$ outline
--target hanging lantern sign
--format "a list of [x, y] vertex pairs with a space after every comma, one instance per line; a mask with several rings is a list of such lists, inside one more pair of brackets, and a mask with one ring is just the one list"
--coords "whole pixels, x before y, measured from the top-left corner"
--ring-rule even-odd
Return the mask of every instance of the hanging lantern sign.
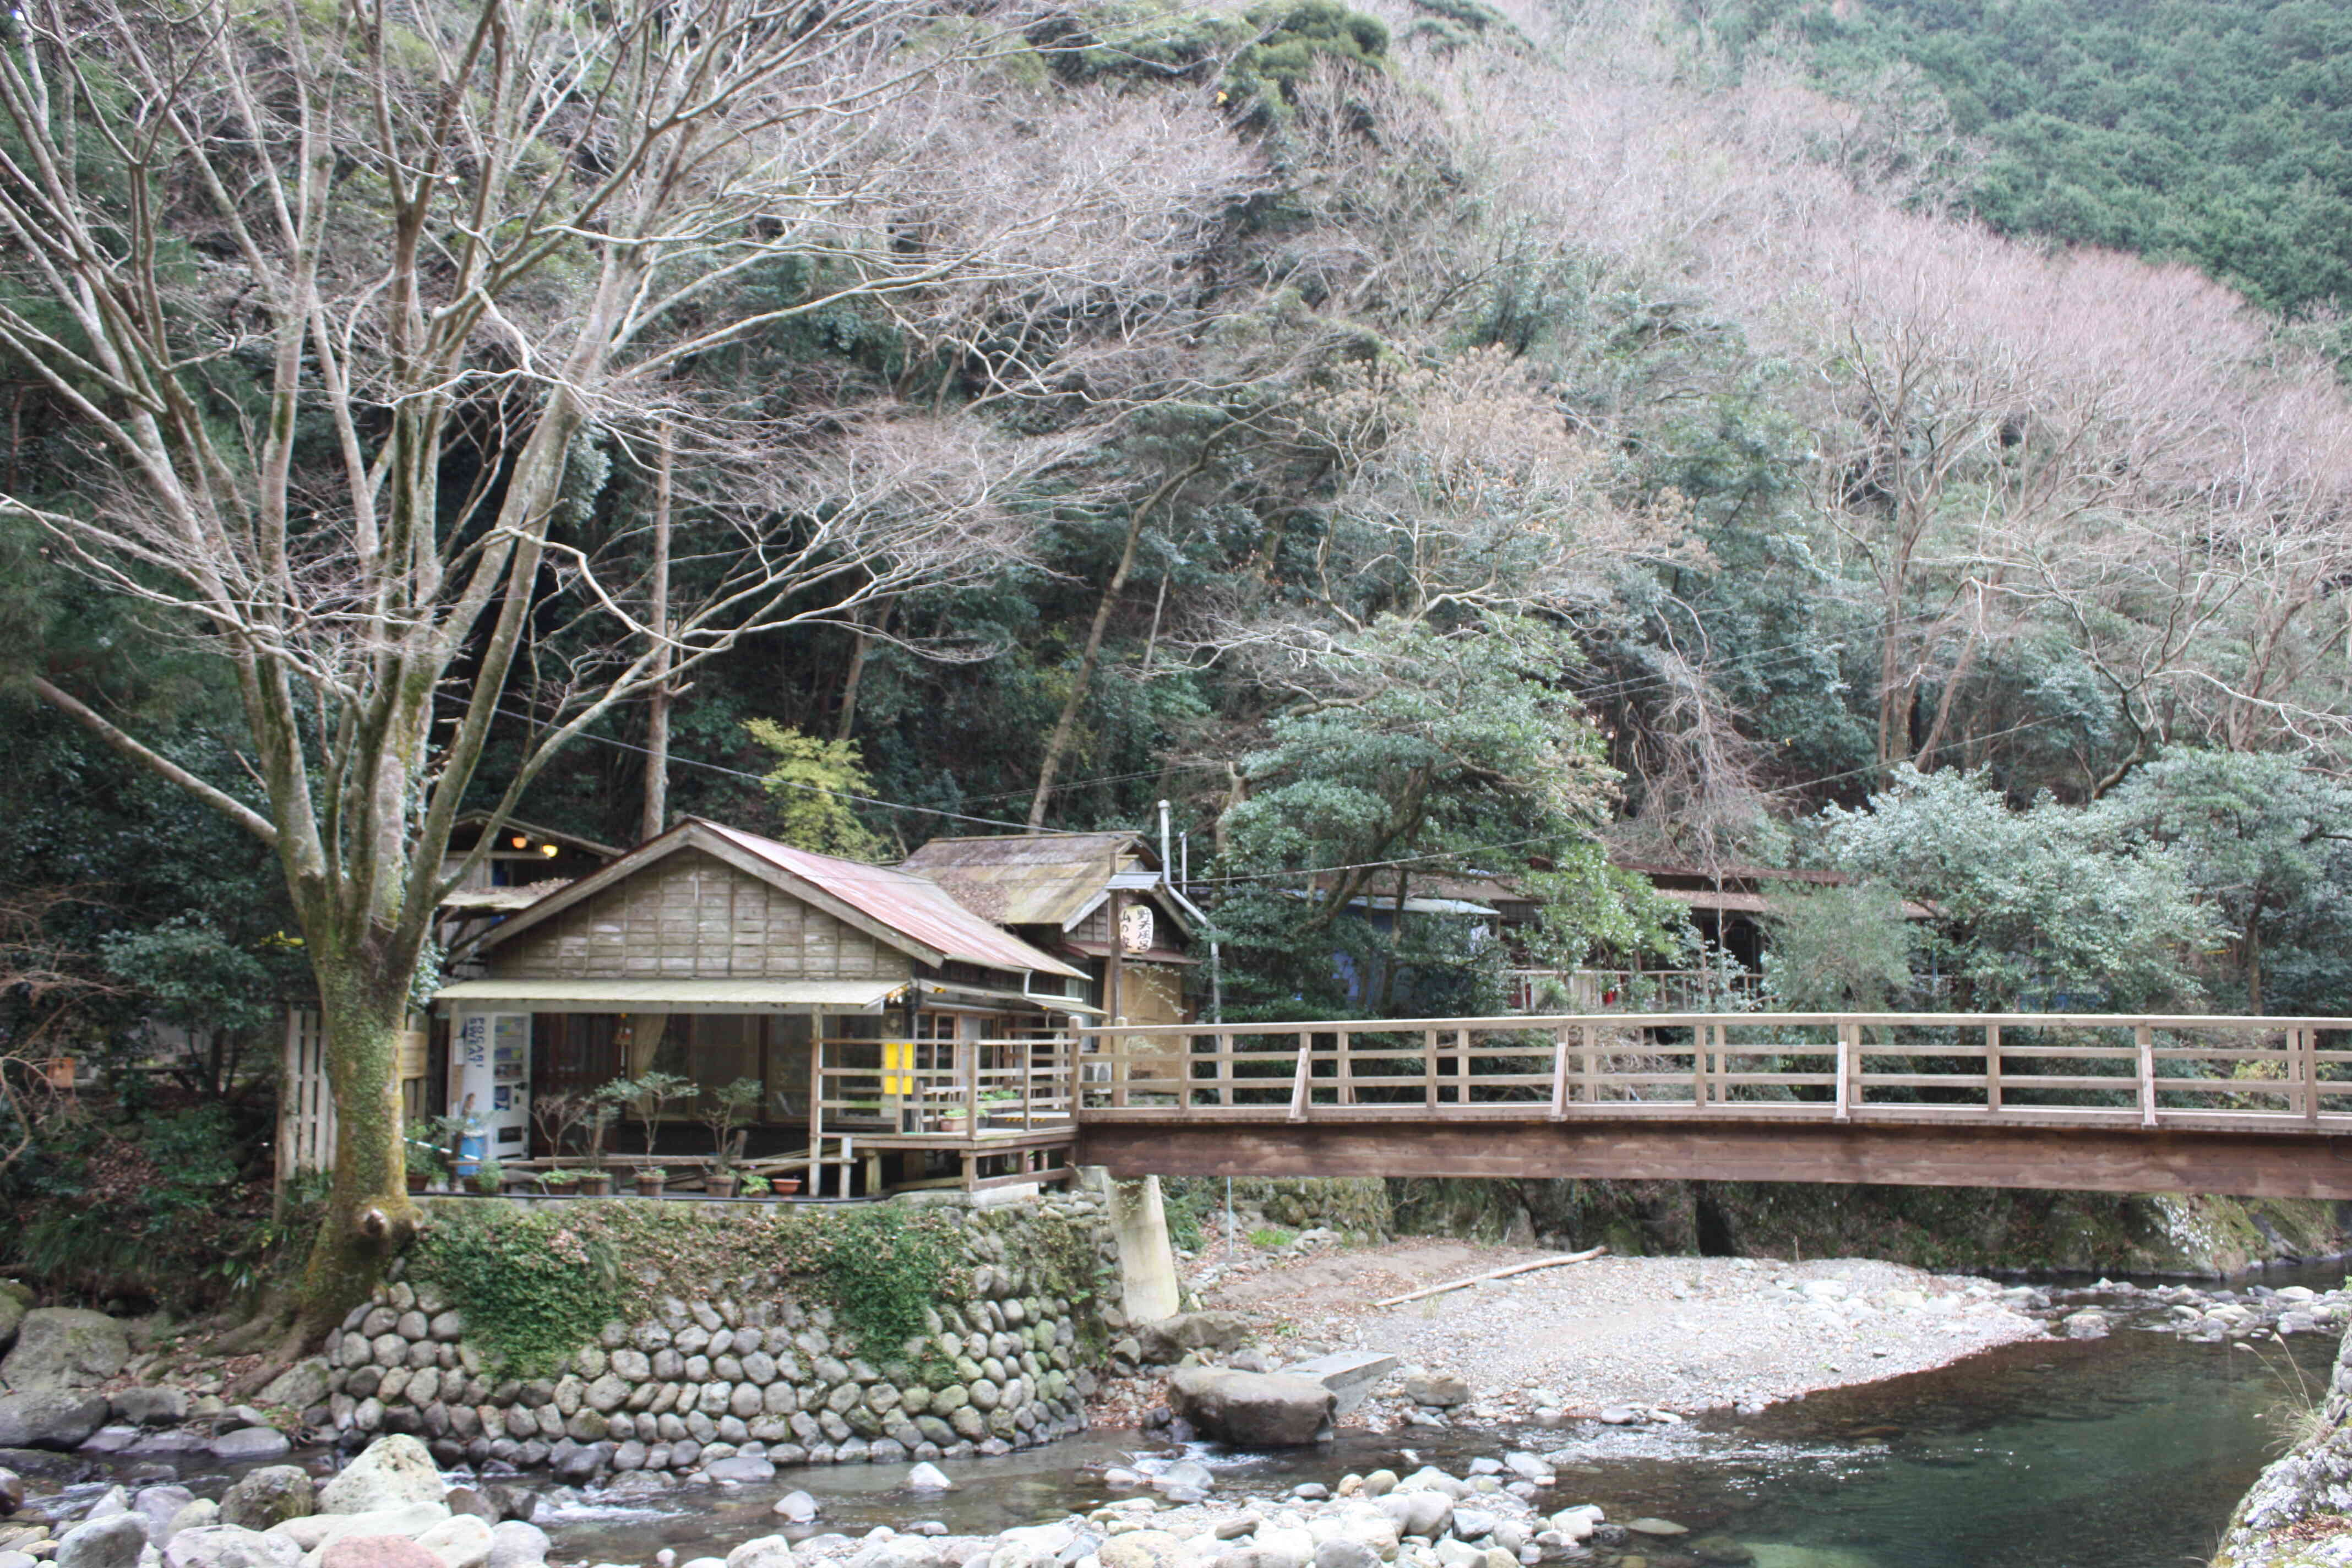
[[1153, 909], [1148, 904], [1134, 904], [1125, 908], [1120, 911], [1119, 936], [1122, 948], [1128, 952], [1139, 953], [1148, 951], [1152, 945], [1155, 934]]

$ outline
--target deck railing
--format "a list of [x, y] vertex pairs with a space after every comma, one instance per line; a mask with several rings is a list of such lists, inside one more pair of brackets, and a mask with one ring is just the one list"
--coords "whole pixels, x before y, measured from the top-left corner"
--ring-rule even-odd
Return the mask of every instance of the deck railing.
[[1196, 1026], [1120, 1026], [1083, 1030], [1078, 1110], [1083, 1119], [1182, 1121], [1426, 1118], [1559, 1121], [1640, 1117], [2032, 1122], [2352, 1131], [2352, 1019], [2132, 1015], [1691, 1013]]
[[1068, 1122], [1073, 1108], [1076, 1044], [1066, 1034], [1032, 1038], [975, 1041], [826, 1039], [819, 1042], [811, 1070], [812, 1136], [845, 1131], [898, 1137], [928, 1136], [954, 1141], [982, 1141], [991, 1133], [1019, 1133]]

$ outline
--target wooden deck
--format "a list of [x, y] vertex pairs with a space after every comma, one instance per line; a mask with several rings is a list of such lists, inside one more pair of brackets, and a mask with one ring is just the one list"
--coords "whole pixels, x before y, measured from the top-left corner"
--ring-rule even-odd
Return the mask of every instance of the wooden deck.
[[1558, 1176], [1873, 1183], [2352, 1198], [2352, 1019], [2086, 1015], [1613, 1015], [1087, 1029], [1076, 1096], [1076, 1160], [1119, 1174]]

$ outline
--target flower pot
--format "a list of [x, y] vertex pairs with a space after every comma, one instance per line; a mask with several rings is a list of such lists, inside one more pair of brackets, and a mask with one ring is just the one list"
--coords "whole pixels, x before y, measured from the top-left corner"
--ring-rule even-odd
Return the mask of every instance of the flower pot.
[[663, 1194], [666, 1184], [666, 1177], [646, 1175], [640, 1173], [635, 1177], [635, 1189], [636, 1195], [643, 1197], [656, 1197]]
[[802, 1184], [801, 1178], [786, 1177], [778, 1177], [772, 1181], [772, 1193], [778, 1196], [790, 1196], [798, 1193]]
[[430, 1179], [429, 1173], [414, 1170], [405, 1172], [406, 1191], [412, 1194], [419, 1194], [426, 1192]]
[[738, 1192], [739, 1177], [735, 1173], [713, 1173], [706, 1177], [706, 1187], [709, 1195], [716, 1197], [733, 1197]]
[[581, 1194], [595, 1196], [610, 1195], [613, 1190], [613, 1178], [610, 1172], [597, 1171], [584, 1173], [578, 1184]]

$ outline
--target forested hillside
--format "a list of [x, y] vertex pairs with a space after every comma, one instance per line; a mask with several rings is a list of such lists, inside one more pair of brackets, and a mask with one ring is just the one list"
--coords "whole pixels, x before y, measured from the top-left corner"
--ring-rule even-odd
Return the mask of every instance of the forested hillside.
[[2126, 7], [2088, 0], [1873, 0], [1837, 5], [1739, 0], [1694, 10], [1738, 58], [1797, 58], [1835, 90], [1894, 121], [1906, 121], [1952, 169], [1970, 209], [2000, 230], [2189, 262], [2297, 319], [2341, 313], [2352, 284], [2352, 16], [2321, 0], [2178, 0]]
[[[1489, 977], [1445, 929], [1341, 931], [1329, 898], [1300, 918], [1303, 874], [1333, 868], [1341, 895], [1434, 870], [1535, 871], [1556, 957], [1683, 953], [1690, 935], [1605, 847], [1694, 862], [1839, 865], [1947, 911], [1932, 968], [1981, 1004], [2095, 994], [2119, 1005], [2347, 1007], [2346, 861], [2352, 421], [2330, 357], [2269, 309], [2313, 310], [2343, 291], [2337, 24], [2325, 6], [2184, 5], [2113, 16], [1888, 4], [1837, 16], [1511, 5], [1276, 0], [1245, 12], [1156, 5], [1076, 7], [1024, 21], [1021, 47], [971, 52], [876, 112], [854, 147], [803, 149], [848, 216], [758, 228], [748, 261], [675, 260], [677, 315], [583, 405], [563, 441], [505, 686], [483, 702], [468, 653], [436, 688], [433, 725], [479, 714], [488, 741], [463, 802], [623, 844], [640, 836], [648, 747], [669, 747], [667, 814], [699, 813], [891, 858], [941, 830], [1144, 824], [1168, 796], [1226, 938], [1236, 1008], [1328, 1010], [1334, 945], [1401, 942], [1415, 959], [1457, 958], [1466, 1003]], [[56, 364], [75, 339], [30, 260], [12, 273], [5, 651], [12, 744], [0, 766], [15, 914], [25, 1020], [70, 999], [86, 1026], [119, 1027], [170, 983], [197, 1000], [305, 984], [285, 868], [59, 708], [81, 703], [248, 805], [285, 782], [255, 756], [250, 693], [105, 427], [137, 398]], [[174, 289], [157, 331], [205, 343], [184, 365], [230, 486], [259, 458], [269, 376], [319, 377], [233, 325], [258, 294], [248, 253], [179, 164], [157, 174]], [[284, 752], [333, 777], [352, 540], [341, 464], [391, 425], [297, 425], [283, 451], [299, 518]], [[1789, 1000], [1881, 996], [1928, 965], [1878, 895], [1789, 911]], [[453, 540], [500, 505], [524, 471], [486, 435], [537, 392], [456, 398], [426, 468]], [[570, 329], [587, 296], [553, 273], [451, 353], [488, 388]], [[333, 298], [364, 315], [371, 258], [329, 250]], [[646, 633], [659, 592], [681, 669], [661, 676]], [[954, 48], [947, 22], [888, 47]]]

